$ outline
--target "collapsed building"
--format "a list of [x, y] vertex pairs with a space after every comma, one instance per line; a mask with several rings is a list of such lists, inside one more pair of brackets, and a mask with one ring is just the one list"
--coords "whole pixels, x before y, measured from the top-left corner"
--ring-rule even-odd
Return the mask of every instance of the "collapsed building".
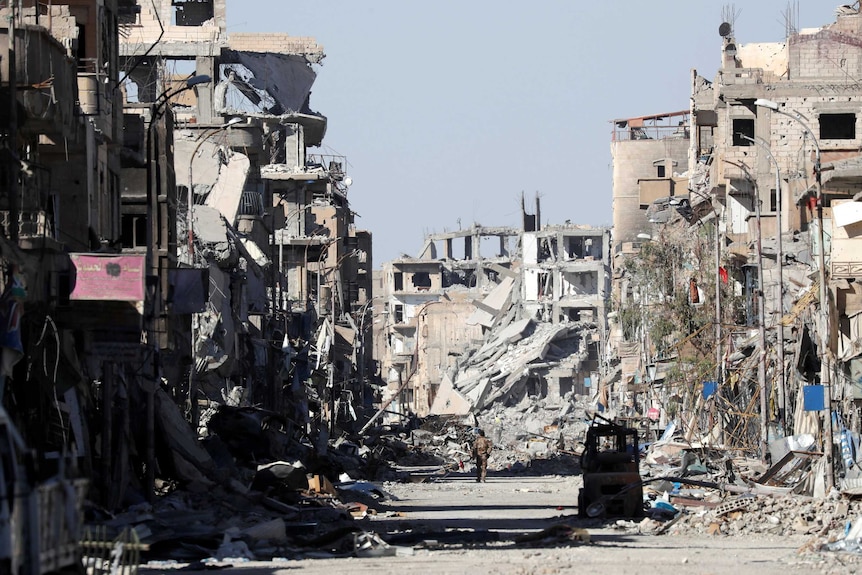
[[384, 263], [380, 285], [384, 320], [376, 336], [381, 373], [387, 384], [383, 404], [395, 418], [415, 413], [418, 417], [480, 414], [495, 406], [513, 406], [547, 399], [558, 408], [564, 398], [593, 395], [604, 340], [606, 300], [610, 284], [609, 263], [610, 231], [572, 224], [541, 226], [537, 201], [536, 216], [524, 213], [525, 229], [475, 226], [463, 230], [429, 235], [418, 257], [404, 257]]
[[[325, 138], [327, 118], [310, 108], [310, 94], [324, 50], [313, 39], [282, 34], [227, 34], [224, 0], [206, 2], [157, 2], [142, 6], [120, 42], [126, 93], [137, 95], [127, 107], [126, 119], [147, 136], [148, 163], [130, 163], [128, 181], [165, 183], [156, 189], [128, 186], [124, 199], [130, 213], [140, 214], [142, 197], [151, 203], [151, 213], [162, 216], [150, 232], [157, 239], [159, 287], [167, 305], [158, 310], [154, 329], [168, 394], [187, 410], [193, 426], [205, 437], [208, 419], [223, 406], [257, 406], [283, 417], [283, 431], [290, 437], [308, 436], [325, 451], [329, 434], [353, 426], [361, 411], [371, 359], [364, 345], [370, 296], [371, 234], [357, 229], [347, 196], [351, 182], [345, 157], [311, 153]], [[176, 73], [184, 67], [191, 70], [181, 81]]]
[[[615, 121], [614, 179], [615, 227], [614, 309], [603, 381], [613, 412], [636, 419], [642, 428], [658, 432], [674, 421], [688, 441], [740, 450], [778, 464], [809, 466], [827, 488], [834, 484], [847, 495], [858, 492], [859, 410], [857, 304], [859, 193], [859, 97], [852, 69], [859, 64], [862, 15], [857, 5], [839, 7], [835, 22], [820, 28], [798, 30], [789, 25], [786, 42], [739, 44], [733, 34], [733, 21], [721, 24], [721, 66], [712, 81], [692, 72], [691, 108], [687, 112]], [[642, 123], [654, 127], [663, 119], [679, 119], [649, 135]], [[817, 466], [798, 453], [815, 450], [823, 455]], [[665, 271], [651, 272], [650, 263], [666, 262]], [[660, 167], [663, 190], [655, 194]]]
[[326, 135], [327, 118], [310, 107], [310, 92], [325, 52], [313, 39], [279, 34], [227, 34], [225, 0], [188, 1], [72, 0], [51, 5], [13, 1], [3, 6], [2, 126], [2, 217], [3, 345], [2, 396], [18, 446], [35, 449], [38, 474], [28, 478], [32, 486], [56, 474], [89, 479], [89, 491], [79, 493], [110, 511], [155, 497], [157, 488], [174, 482], [207, 484], [225, 477], [198, 437], [236, 434], [237, 425], [252, 425], [280, 438], [264, 456], [277, 459], [293, 447], [303, 453], [326, 453], [330, 436], [353, 427], [371, 398], [367, 382], [374, 372], [370, 353], [371, 235], [357, 228], [348, 198], [347, 158], [313, 153]]

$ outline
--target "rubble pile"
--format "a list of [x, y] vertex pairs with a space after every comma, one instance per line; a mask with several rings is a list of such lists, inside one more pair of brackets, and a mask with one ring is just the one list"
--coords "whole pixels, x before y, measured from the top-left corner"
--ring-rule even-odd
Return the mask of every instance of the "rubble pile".
[[706, 535], [773, 535], [778, 536], [809, 535], [831, 540], [845, 531], [847, 524], [862, 513], [862, 502], [794, 496], [728, 496], [722, 503], [710, 508], [685, 507], [686, 511], [680, 520], [668, 530], [669, 534], [698, 533]]
[[376, 480], [415, 481], [419, 476], [457, 470], [470, 472], [473, 468], [472, 445], [479, 429], [483, 429], [494, 445], [488, 468], [494, 472], [540, 472], [571, 474], [578, 471], [570, 456], [577, 455], [587, 422], [582, 398], [569, 395], [557, 400], [526, 397], [516, 405], [509, 406], [496, 402], [477, 415], [457, 416], [430, 416], [407, 428], [378, 427], [364, 442], [374, 446], [379, 463], [389, 461], [392, 465], [378, 465], [377, 470], [371, 477]]
[[160, 475], [174, 479], [156, 479], [159, 495], [153, 503], [140, 502], [115, 515], [91, 503], [86, 511], [88, 525], [104, 529], [108, 538], [118, 537], [124, 532], [133, 531], [146, 550], [142, 557], [148, 561], [207, 561], [266, 560], [278, 557], [293, 559], [308, 557], [356, 555], [360, 546], [365, 550], [384, 544], [375, 534], [366, 532], [356, 520], [376, 514], [375, 505], [390, 498], [389, 494], [363, 478], [373, 475], [381, 458], [398, 452], [395, 439], [381, 440], [374, 449], [339, 438], [328, 442], [322, 452], [316, 449], [313, 441], [280, 417], [259, 408], [221, 406], [208, 418], [208, 436], [197, 442], [190, 427], [163, 426], [164, 442], [169, 445], [185, 445], [188, 449], [167, 451]]
[[477, 416], [478, 425], [484, 429], [495, 445], [494, 455], [491, 460], [491, 469], [509, 469], [530, 466], [534, 461], [545, 459], [556, 454], [570, 454], [579, 452], [579, 444], [583, 439], [588, 422], [585, 416], [586, 398], [570, 395], [560, 399], [526, 397], [517, 405], [509, 407], [500, 402], [491, 405]]
[[[707, 448], [682, 440], [674, 435], [675, 428], [671, 425], [661, 440], [649, 445], [641, 461], [645, 517], [639, 520], [618, 519], [615, 527], [644, 534], [673, 535], [810, 537], [810, 551], [824, 550], [830, 545], [840, 545], [843, 550], [860, 551], [862, 547], [857, 540], [862, 531], [862, 501], [846, 496], [835, 489], [825, 492], [822, 480], [823, 465], [818, 453], [794, 448], [810, 445], [811, 437], [802, 435], [779, 439], [769, 445], [774, 463], [769, 465], [733, 452]], [[845, 549], [849, 540], [851, 549]]]

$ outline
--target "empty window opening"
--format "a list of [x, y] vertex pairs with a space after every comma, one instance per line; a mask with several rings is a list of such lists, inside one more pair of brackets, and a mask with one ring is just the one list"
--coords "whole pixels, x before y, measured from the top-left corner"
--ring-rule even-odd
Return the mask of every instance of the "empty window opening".
[[657, 165], [656, 168], [656, 177], [659, 178], [665, 178], [666, 176], [666, 170], [664, 165]]
[[738, 118], [733, 119], [733, 131], [732, 146], [751, 146], [752, 142], [746, 138], [754, 139], [754, 119]]
[[414, 287], [419, 288], [430, 288], [432, 284], [430, 274], [427, 272], [416, 272], [412, 274], [412, 283]]
[[567, 260], [587, 258], [595, 259], [600, 257], [601, 249], [601, 244], [600, 240], [596, 241], [591, 237], [571, 236], [565, 238], [565, 247], [566, 253], [565, 255]]
[[146, 246], [147, 225], [147, 220], [144, 215], [132, 214], [124, 214], [122, 217], [122, 244], [124, 248], [136, 248]]
[[593, 308], [576, 308], [564, 308], [564, 312], [567, 318], [571, 321], [585, 321], [590, 322], [594, 320], [594, 313]]
[[395, 304], [394, 309], [394, 316], [396, 325], [403, 322], [404, 318], [404, 306], [401, 304]]
[[598, 273], [594, 271], [588, 271], [584, 272], [562, 272], [562, 297], [570, 296], [577, 297], [575, 296], [593, 295], [598, 293]]
[[775, 189], [771, 189], [770, 192], [770, 211], [774, 212], [777, 211], [777, 194]]
[[173, 23], [178, 26], [200, 26], [209, 20], [214, 19], [214, 11], [213, 0], [173, 0], [172, 4], [173, 8]]
[[851, 140], [856, 138], [856, 117], [854, 113], [837, 113], [835, 114], [821, 114], [819, 118], [820, 126], [820, 139], [836, 139]]
[[565, 396], [573, 391], [573, 378], [569, 377], [561, 377], [559, 380], [559, 393], [561, 397], [565, 397]]
[[404, 286], [403, 277], [403, 272], [394, 272], [394, 291], [403, 291], [403, 284]]

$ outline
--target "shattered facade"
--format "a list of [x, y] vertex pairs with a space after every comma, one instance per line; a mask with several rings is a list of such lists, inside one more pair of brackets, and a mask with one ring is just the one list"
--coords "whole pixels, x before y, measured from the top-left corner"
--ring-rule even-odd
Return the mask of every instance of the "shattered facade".
[[[181, 2], [163, 0], [142, 6], [120, 43], [127, 95], [137, 95], [127, 108], [161, 112], [175, 122], [165, 142], [168, 178], [166, 198], [160, 192], [157, 213], [167, 213], [156, 237], [165, 239], [161, 275], [163, 293], [170, 294], [162, 316], [166, 327], [160, 340], [162, 365], [173, 399], [186, 406], [192, 421], [207, 436], [207, 421], [221, 408], [254, 405], [286, 417], [285, 434], [325, 443], [329, 434], [354, 425], [365, 402], [366, 377], [374, 373], [365, 339], [370, 327], [371, 235], [356, 228], [347, 195], [350, 184], [346, 158], [312, 153], [326, 134], [327, 117], [310, 109], [310, 91], [325, 53], [313, 39], [279, 34], [228, 34], [225, 28], [225, 1]], [[183, 78], [173, 71], [192, 64], [193, 72]]]
[[610, 285], [610, 232], [604, 229], [569, 224], [542, 228], [536, 218], [524, 230], [475, 226], [465, 230], [429, 235], [418, 258], [403, 257], [384, 264], [381, 279], [385, 321], [381, 327], [380, 369], [387, 382], [384, 405], [395, 415], [461, 415], [480, 412], [495, 403], [513, 405], [528, 397], [561, 399], [575, 394], [588, 395], [597, 376], [605, 323], [606, 300]]
[[[328, 438], [354, 426], [371, 397], [366, 381], [375, 374], [370, 352], [372, 235], [356, 228], [348, 197], [347, 158], [314, 154], [326, 134], [326, 117], [310, 108], [309, 95], [324, 51], [313, 39], [282, 34], [227, 34], [224, 0], [158, 0], [141, 4], [127, 0], [71, 0], [33, 8], [16, 1], [2, 5], [0, 99], [3, 146], [0, 255], [2, 259], [3, 361], [0, 396], [10, 415], [0, 418], [19, 451], [28, 446], [36, 452], [35, 476], [17, 478], [34, 489], [44, 480], [88, 480], [81, 494], [109, 511], [154, 498], [158, 489], [174, 482], [214, 485], [226, 479], [198, 438], [233, 435], [227, 449], [245, 450], [235, 426], [258, 426], [257, 457], [271, 460], [328, 449]], [[77, 483], [57, 483], [57, 489], [80, 490]]]
[[[859, 477], [854, 455], [860, 432], [858, 367], [856, 273], [862, 253], [858, 244], [859, 196], [860, 97], [854, 77], [861, 60], [862, 15], [856, 5], [837, 9], [835, 22], [817, 29], [789, 29], [786, 42], [739, 44], [734, 36], [732, 22], [721, 25], [721, 67], [712, 81], [692, 72], [691, 108], [687, 115], [688, 169], [676, 179], [687, 179], [687, 188], [648, 199], [647, 226], [631, 226], [632, 238], [615, 229], [620, 257], [615, 259], [615, 300], [609, 361], [603, 380], [616, 413], [633, 416], [651, 427], [677, 421], [686, 439], [741, 450], [774, 462], [778, 443], [802, 436], [815, 438], [814, 448], [825, 454], [818, 472], [827, 488], [833, 483], [848, 495], [858, 492]], [[645, 180], [652, 171], [640, 160], [639, 139], [614, 143], [615, 174], [629, 169]], [[674, 271], [674, 278], [650, 277], [643, 268], [660, 254]], [[661, 326], [648, 316], [657, 305], [686, 320]], [[633, 221], [628, 213], [617, 214], [616, 196], [630, 193], [615, 177], [615, 223]]]

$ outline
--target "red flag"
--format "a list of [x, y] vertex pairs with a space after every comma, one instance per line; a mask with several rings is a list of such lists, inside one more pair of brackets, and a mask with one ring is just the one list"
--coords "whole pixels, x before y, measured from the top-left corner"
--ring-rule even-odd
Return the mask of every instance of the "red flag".
[[719, 267], [719, 274], [720, 278], [723, 283], [728, 283], [728, 273], [726, 269], [722, 267]]

